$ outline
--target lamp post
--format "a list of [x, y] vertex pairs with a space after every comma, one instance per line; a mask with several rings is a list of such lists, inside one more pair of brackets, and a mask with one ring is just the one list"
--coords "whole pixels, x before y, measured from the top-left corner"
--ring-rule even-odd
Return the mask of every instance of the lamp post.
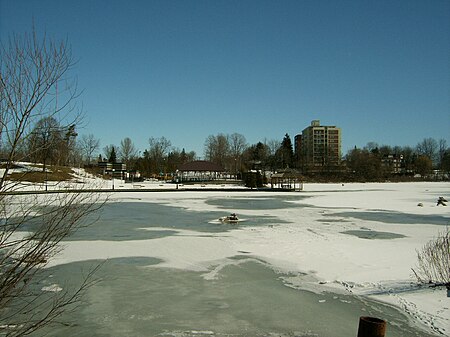
[[112, 190], [114, 190], [114, 174], [115, 170], [113, 167], [112, 172]]

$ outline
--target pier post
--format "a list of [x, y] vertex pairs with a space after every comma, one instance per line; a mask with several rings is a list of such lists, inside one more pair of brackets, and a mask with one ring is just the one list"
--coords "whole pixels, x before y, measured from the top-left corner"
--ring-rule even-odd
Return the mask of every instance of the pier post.
[[361, 316], [359, 322], [358, 334], [357, 337], [384, 337], [386, 329], [386, 321], [378, 318], [373, 317]]

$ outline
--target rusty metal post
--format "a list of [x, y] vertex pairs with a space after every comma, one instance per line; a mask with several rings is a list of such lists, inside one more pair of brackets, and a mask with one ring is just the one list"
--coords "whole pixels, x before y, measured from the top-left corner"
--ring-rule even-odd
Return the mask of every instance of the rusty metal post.
[[378, 318], [373, 317], [361, 316], [359, 323], [358, 333], [357, 337], [384, 337], [386, 329], [386, 321]]

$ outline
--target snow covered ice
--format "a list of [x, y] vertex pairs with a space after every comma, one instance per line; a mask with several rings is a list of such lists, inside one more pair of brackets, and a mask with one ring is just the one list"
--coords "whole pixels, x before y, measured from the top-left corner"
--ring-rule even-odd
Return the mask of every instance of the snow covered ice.
[[[234, 192], [208, 191], [165, 193], [124, 192], [112, 194], [97, 224], [76, 233], [63, 244], [66, 249], [48, 264], [48, 272], [52, 277], [47, 286], [57, 282], [62, 286], [65, 278], [77, 279], [92, 266], [107, 258], [99, 273], [101, 281], [88, 291], [85, 304], [65, 318], [77, 321], [76, 326], [60, 329], [87, 329], [92, 336], [114, 335], [119, 336], [201, 336], [205, 335], [224, 336], [356, 336], [359, 315], [370, 315], [388, 320], [387, 336], [419, 336], [448, 335], [450, 331], [450, 299], [443, 288], [417, 289], [411, 270], [416, 264], [416, 251], [450, 224], [450, 208], [436, 205], [438, 196], [450, 197], [450, 183], [376, 183], [371, 184], [306, 184], [304, 192]], [[236, 224], [221, 224], [214, 220], [233, 212], [246, 221]], [[50, 334], [58, 335], [62, 331], [54, 330]]]

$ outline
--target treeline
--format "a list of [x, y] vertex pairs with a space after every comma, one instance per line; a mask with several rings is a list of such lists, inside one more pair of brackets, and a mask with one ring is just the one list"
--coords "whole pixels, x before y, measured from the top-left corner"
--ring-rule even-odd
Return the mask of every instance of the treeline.
[[450, 171], [450, 152], [445, 139], [436, 140], [432, 138], [425, 138], [414, 147], [406, 146], [391, 146], [385, 145], [379, 146], [378, 144], [371, 142], [361, 149], [355, 148], [351, 150], [346, 154], [344, 164], [347, 169], [346, 174], [348, 178], [354, 178], [362, 180], [378, 180], [389, 179], [395, 177], [404, 177], [419, 176], [425, 178], [447, 178]]
[[[399, 146], [379, 145], [371, 141], [363, 148], [353, 148], [344, 155], [340, 164], [332, 166], [324, 165], [313, 170], [307, 168], [302, 161], [300, 155], [295, 153], [290, 136], [286, 133], [282, 140], [266, 139], [255, 144], [248, 144], [244, 135], [238, 133], [228, 134], [221, 133], [207, 137], [204, 144], [203, 158], [207, 160], [218, 164], [231, 174], [239, 178], [246, 172], [253, 170], [264, 172], [289, 168], [298, 170], [303, 175], [320, 179], [331, 179], [367, 181], [376, 181], [396, 178], [407, 179], [419, 175], [424, 178], [431, 178], [434, 170], [439, 170], [441, 178], [450, 172], [450, 149], [444, 139], [436, 140], [432, 138], [425, 138], [414, 147], [408, 146]], [[189, 152], [173, 147], [167, 138], [149, 138], [148, 147], [142, 152], [138, 152], [129, 137], [122, 140], [119, 146], [109, 145], [104, 148], [104, 157], [100, 156], [99, 160], [106, 160], [111, 161], [111, 153], [117, 153], [117, 159], [126, 163], [128, 168], [138, 170], [146, 177], [154, 177], [171, 175], [184, 163], [199, 159], [194, 151]]]
[[[264, 172], [289, 168], [298, 170], [304, 176], [327, 180], [338, 179], [342, 180], [375, 181], [397, 178], [405, 178], [418, 176], [431, 178], [433, 170], [438, 170], [441, 178], [448, 177], [450, 170], [450, 150], [445, 139], [436, 140], [432, 138], [425, 138], [414, 147], [381, 145], [371, 142], [362, 148], [355, 147], [347, 152], [342, 158], [340, 165], [329, 166], [325, 164], [312, 170], [303, 162], [300, 154], [295, 153], [290, 136], [286, 133], [282, 140], [266, 139], [255, 144], [248, 144], [244, 135], [238, 133], [228, 134], [220, 133], [206, 137], [204, 145], [203, 158], [219, 165], [232, 175], [241, 178], [243, 173], [252, 170]], [[201, 158], [194, 152], [172, 146], [171, 141], [165, 137], [149, 138], [147, 148], [140, 152], [129, 137], [124, 138], [118, 145], [111, 144], [104, 147], [100, 154], [100, 141], [92, 134], [78, 136], [75, 124], [66, 126], [60, 125], [54, 116], [39, 119], [15, 153], [15, 158], [43, 164], [43, 171], [47, 165], [65, 165], [70, 166], [95, 165], [97, 161], [122, 162], [126, 164], [128, 170], [138, 170], [143, 177], [153, 177], [172, 176], [182, 164]], [[3, 146], [2, 151], [8, 153], [7, 149]]]
[[[50, 115], [41, 118], [34, 124], [30, 131], [23, 130], [19, 135], [13, 129], [12, 131], [0, 133], [0, 136], [7, 136], [0, 139], [0, 154], [2, 163], [7, 163], [24, 161], [42, 164], [42, 170], [45, 171], [49, 165], [64, 166], [72, 166], [79, 165], [82, 161], [78, 146], [81, 144], [77, 139], [76, 124], [63, 125], [56, 119], [54, 115]], [[15, 138], [9, 136], [13, 134]]]
[[[216, 135], [210, 135], [205, 139], [203, 158], [220, 165], [230, 174], [240, 178], [244, 172], [254, 169], [258, 169], [263, 171], [270, 170], [274, 171], [279, 168], [295, 167], [294, 152], [290, 137], [286, 134], [283, 141], [271, 140], [266, 140], [250, 146], [243, 135], [238, 133], [228, 134], [220, 133]], [[99, 154], [99, 161], [106, 161], [111, 162], [120, 161], [125, 163], [130, 170], [139, 170], [144, 177], [172, 176], [182, 164], [200, 159], [194, 151], [187, 152], [184, 148], [180, 150], [172, 146], [170, 141], [164, 137], [156, 138], [151, 137], [148, 142], [148, 147], [142, 152], [138, 151], [129, 137], [121, 141], [119, 146], [111, 145], [103, 147], [103, 155]]]

